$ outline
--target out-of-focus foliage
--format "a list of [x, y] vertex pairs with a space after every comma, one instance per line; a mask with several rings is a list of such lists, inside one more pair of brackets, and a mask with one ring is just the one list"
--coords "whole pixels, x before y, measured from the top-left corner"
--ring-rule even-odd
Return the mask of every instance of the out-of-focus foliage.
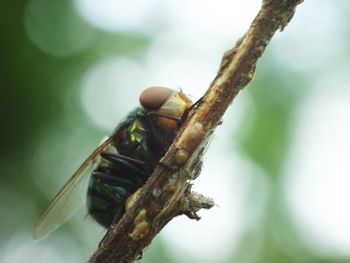
[[[48, 238], [46, 242], [37, 243], [31, 240], [31, 232], [36, 219], [46, 207], [49, 201], [72, 172], [96, 146], [103, 137], [111, 132], [98, 126], [91, 116], [87, 114], [82, 101], [82, 84], [92, 66], [108, 59], [128, 59], [146, 67], [153, 62], [148, 53], [151, 48], [156, 52], [162, 41], [152, 46], [156, 31], [171, 22], [159, 18], [157, 26], [152, 19], [149, 31], [127, 29], [123, 30], [105, 31], [92, 25], [77, 12], [77, 1], [19, 0], [6, 0], [0, 2], [0, 30], [1, 34], [0, 51], [0, 107], [1, 111], [0, 184], [0, 262], [82, 262], [87, 259], [103, 235], [103, 231], [90, 222], [92, 232], [77, 219]], [[239, 232], [238, 243], [222, 244], [228, 256], [215, 262], [239, 262], [243, 263], [264, 262], [323, 262], [349, 262], [349, 256], [330, 256], [322, 251], [318, 253], [311, 249], [295, 225], [290, 212], [286, 207], [283, 180], [295, 131], [295, 125], [299, 107], [310, 93], [313, 78], [317, 78], [319, 72], [327, 72], [327, 67], [312, 69], [285, 67], [271, 46], [257, 68], [256, 77], [250, 86], [237, 97], [247, 101], [239, 127], [233, 136], [229, 132], [231, 122], [226, 118], [223, 124], [228, 138], [233, 143], [225, 146], [232, 152], [232, 160], [237, 152], [252, 163], [260, 172], [260, 178], [252, 176], [243, 210], [248, 216], [244, 218], [245, 228]], [[160, 235], [144, 254], [143, 262], [196, 262], [194, 257], [176, 249]], [[135, 106], [128, 86], [119, 86], [115, 84], [117, 97], [113, 98], [111, 103], [126, 105], [130, 107], [114, 114], [123, 114]], [[171, 60], [163, 65], [158, 65], [160, 82], [163, 70], [169, 68], [175, 79], [182, 73], [171, 68]], [[198, 59], [200, 65], [205, 54], [198, 49], [192, 57], [185, 51], [188, 61]], [[256, 192], [263, 186], [266, 193], [261, 206], [257, 208], [258, 198]], [[129, 80], [138, 79], [139, 74], [147, 77], [151, 70], [142, 68]], [[175, 63], [176, 55], [181, 52], [181, 46], [176, 46], [170, 51]], [[219, 244], [223, 240], [205, 239], [198, 236], [198, 241]], [[343, 69], [350, 65], [347, 54], [343, 53]], [[89, 101], [91, 108], [98, 108], [100, 102]], [[198, 82], [212, 78], [200, 76]], [[211, 251], [219, 258], [221, 251]], [[254, 216], [257, 210], [262, 211], [259, 216]], [[112, 78], [103, 81], [110, 82], [114, 85]], [[338, 3], [348, 7], [343, 0]], [[180, 65], [184, 72], [187, 65]], [[218, 55], [224, 50], [216, 50]], [[214, 226], [206, 225], [207, 230]], [[123, 74], [115, 71], [116, 76]], [[217, 213], [214, 209], [208, 213]], [[188, 241], [184, 237], [185, 247]]]
[[[3, 1], [0, 5], [1, 50], [0, 69], [1, 135], [2, 141], [0, 151], [1, 172], [0, 177], [0, 205], [1, 209], [0, 230], [1, 234], [0, 243], [1, 248], [0, 258], [10, 251], [5, 250], [7, 244], [25, 234], [26, 245], [32, 242], [30, 237], [33, 225], [40, 212], [47, 206], [49, 200], [59, 188], [67, 177], [74, 169], [94, 148], [108, 132], [99, 130], [86, 116], [82, 111], [79, 93], [79, 85], [80, 79], [90, 64], [111, 56], [132, 56], [143, 52], [149, 42], [148, 37], [129, 33], [107, 33], [98, 31], [78, 16], [71, 1], [60, 1], [56, 3], [48, 1], [30, 1], [28, 10], [28, 1]], [[32, 12], [41, 13], [42, 17], [33, 27], [46, 28], [46, 34], [41, 37], [53, 42], [55, 48], [60, 49], [54, 36], [63, 37], [65, 28], [78, 23], [81, 27], [74, 30], [88, 30], [94, 35], [89, 39], [90, 43], [82, 51], [76, 50], [74, 54], [65, 56], [48, 54], [33, 44], [25, 30], [25, 18], [36, 20], [30, 16]], [[80, 150], [73, 147], [69, 150], [73, 159], [67, 164], [62, 151], [56, 148], [71, 147], [63, 141], [73, 133], [77, 134], [74, 138], [84, 136], [84, 140], [78, 141], [81, 145]], [[41, 162], [47, 162], [47, 181], [40, 182], [40, 170]], [[43, 147], [43, 155], [49, 157], [38, 160], [35, 153]], [[47, 188], [52, 180], [58, 184], [46, 193], [42, 190]], [[62, 50], [69, 49], [70, 42], [61, 41]], [[67, 175], [61, 178], [51, 178], [62, 173]], [[43, 11], [40, 5], [32, 6], [41, 2], [45, 3]], [[49, 28], [54, 24], [58, 28]], [[46, 143], [51, 143], [50, 149]], [[75, 133], [79, 128], [80, 134]], [[80, 33], [76, 31], [70, 34]]]

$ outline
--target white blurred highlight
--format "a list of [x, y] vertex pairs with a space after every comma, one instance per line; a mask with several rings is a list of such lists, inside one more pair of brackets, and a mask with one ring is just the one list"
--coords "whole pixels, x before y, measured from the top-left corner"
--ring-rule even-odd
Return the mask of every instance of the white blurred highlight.
[[143, 90], [146, 77], [145, 72], [139, 64], [127, 59], [122, 59], [109, 59], [93, 66], [85, 75], [83, 78], [82, 85], [81, 100], [84, 108], [90, 117], [101, 127], [107, 130], [112, 131], [121, 119], [132, 109], [139, 104], [138, 101], [139, 93]]
[[147, 22], [152, 15], [155, 8], [156, 0], [145, 0], [141, 1], [133, 0], [126, 1], [118, 0], [76, 0], [75, 2], [77, 9], [83, 17], [96, 26], [100, 27], [101, 29], [110, 31], [127, 30], [143, 30], [143, 28], [147, 27]]
[[320, 81], [311, 96], [300, 109], [300, 119], [297, 123], [296, 135], [293, 147], [290, 153], [290, 160], [286, 174], [284, 185], [291, 214], [297, 224], [301, 235], [311, 248], [320, 254], [343, 256], [350, 255], [350, 208], [349, 204], [350, 196], [350, 168], [349, 164], [350, 148], [350, 100], [349, 83], [350, 79], [344, 81], [345, 71], [338, 68]]
[[341, 15], [342, 12], [341, 1], [338, 1], [339, 5], [327, 0], [317, 0], [317, 8], [318, 12], [314, 12], [316, 2], [310, 1], [306, 1], [298, 7], [294, 18], [286, 28], [284, 33], [276, 35], [270, 46], [274, 51], [276, 59], [283, 65], [287, 64], [290, 67], [302, 72], [306, 72], [312, 70], [318, 70], [321, 68], [328, 67], [331, 60], [340, 55], [347, 49], [347, 35], [339, 32], [346, 32], [347, 24], [342, 22], [343, 17]]

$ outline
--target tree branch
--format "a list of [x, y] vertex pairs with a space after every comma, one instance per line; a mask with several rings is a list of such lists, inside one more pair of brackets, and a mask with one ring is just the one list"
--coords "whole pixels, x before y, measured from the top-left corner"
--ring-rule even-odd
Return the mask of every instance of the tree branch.
[[[234, 48], [225, 52], [219, 71], [209, 88], [196, 107], [189, 115], [187, 120], [183, 125], [176, 138], [161, 162], [167, 165], [158, 165], [156, 169], [145, 185], [133, 196], [133, 200], [127, 205], [126, 213], [118, 224], [111, 226], [103, 242], [90, 259], [90, 263], [102, 262], [106, 263], [119, 262], [126, 263], [135, 261], [144, 248], [148, 246], [160, 230], [177, 215], [185, 214], [191, 218], [198, 219], [196, 213], [200, 208], [211, 208], [214, 204], [212, 199], [204, 197], [196, 193], [191, 192], [189, 180], [197, 177], [200, 171], [201, 157], [213, 131], [220, 122], [225, 111], [239, 91], [247, 85], [253, 78], [256, 64], [275, 32], [279, 29], [283, 30], [293, 16], [295, 9], [303, 0], [264, 0], [259, 12], [246, 33], [237, 43]], [[175, 171], [166, 167], [176, 166], [180, 168]]]

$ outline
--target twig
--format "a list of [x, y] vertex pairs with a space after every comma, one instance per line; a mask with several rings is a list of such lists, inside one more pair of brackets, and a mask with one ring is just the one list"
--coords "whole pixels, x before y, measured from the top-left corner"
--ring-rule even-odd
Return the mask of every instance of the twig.
[[[279, 29], [283, 30], [294, 14], [295, 8], [304, 0], [264, 0], [259, 12], [246, 33], [237, 43], [235, 47], [225, 53], [218, 73], [198, 105], [183, 125], [178, 135], [161, 162], [167, 164], [158, 166], [143, 188], [139, 190], [133, 203], [129, 205], [125, 214], [118, 224], [112, 226], [108, 232], [104, 241], [90, 259], [90, 263], [102, 262], [106, 263], [119, 262], [126, 263], [135, 261], [144, 248], [148, 246], [160, 230], [174, 217], [181, 214], [185, 214], [191, 218], [198, 219], [196, 212], [202, 208], [211, 208], [214, 204], [213, 200], [204, 197], [191, 191], [188, 181], [199, 174], [200, 161], [205, 147], [213, 131], [220, 122], [225, 111], [239, 91], [247, 85], [253, 77], [257, 61], [264, 51], [275, 32]], [[169, 166], [176, 166], [181, 167], [174, 172]]]

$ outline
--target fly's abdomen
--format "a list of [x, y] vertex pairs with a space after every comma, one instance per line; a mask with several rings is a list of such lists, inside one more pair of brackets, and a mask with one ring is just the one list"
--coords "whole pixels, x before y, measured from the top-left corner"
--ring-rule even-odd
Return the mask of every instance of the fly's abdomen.
[[142, 120], [143, 111], [139, 109], [129, 115], [127, 119], [118, 127], [114, 135], [113, 145], [118, 151], [114, 151], [101, 153], [103, 160], [97, 168], [92, 173], [89, 185], [87, 196], [89, 214], [100, 224], [106, 228], [120, 219], [124, 212], [126, 199], [145, 183], [147, 179], [152, 172], [155, 165], [158, 161], [149, 150], [147, 143], [147, 132]]
[[99, 166], [93, 172], [90, 181], [87, 196], [87, 203], [89, 214], [101, 225], [106, 228], [120, 219], [124, 212], [124, 205], [128, 197], [140, 187], [140, 185], [146, 181], [140, 178], [137, 182], [128, 179], [129, 174], [125, 171], [118, 169], [113, 169], [113, 166], [107, 167]]

